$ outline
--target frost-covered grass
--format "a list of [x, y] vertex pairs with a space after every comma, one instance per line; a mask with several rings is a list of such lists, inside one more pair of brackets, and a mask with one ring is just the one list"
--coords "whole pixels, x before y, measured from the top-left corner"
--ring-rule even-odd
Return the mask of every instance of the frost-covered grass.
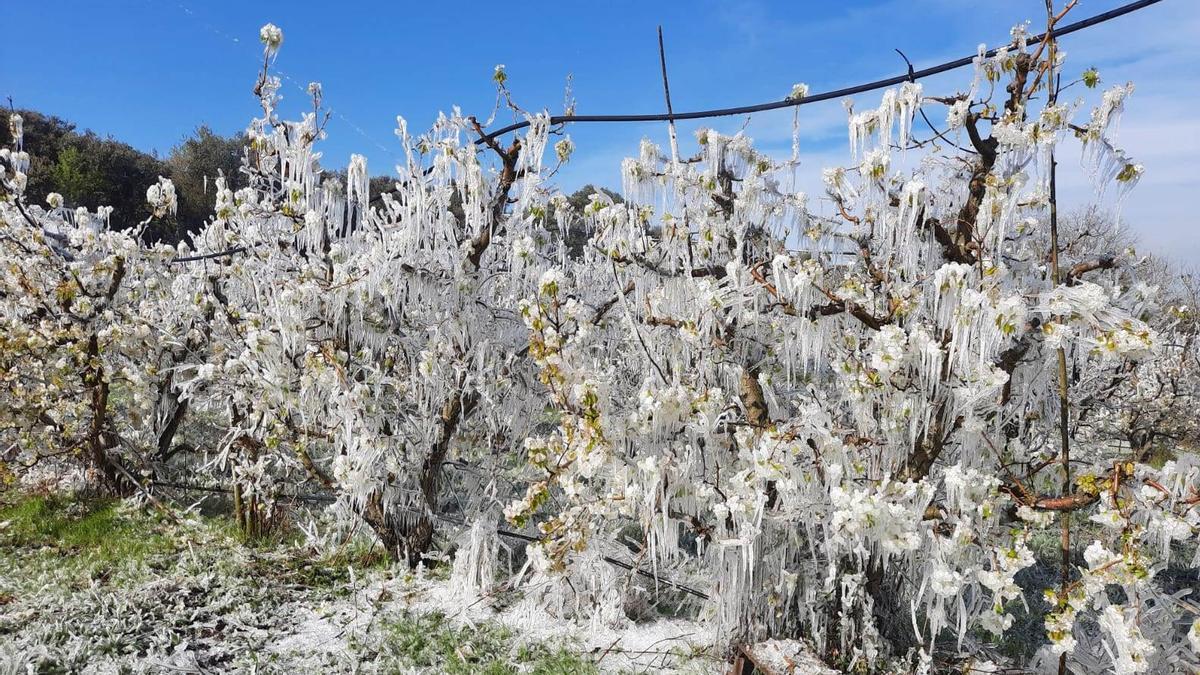
[[681, 668], [700, 656], [689, 672], [707, 672], [721, 665], [702, 655], [704, 649], [669, 640], [690, 630], [674, 623], [622, 629], [580, 627], [539, 615], [532, 620], [510, 609], [521, 600], [519, 591], [495, 608], [490, 602], [464, 598], [450, 587], [448, 566], [417, 574], [391, 566], [375, 546], [357, 540], [323, 554], [305, 549], [283, 536], [267, 542], [243, 542], [224, 518], [201, 518], [181, 512], [170, 518], [153, 509], [115, 500], [85, 500], [0, 493], [0, 672], [225, 672], [540, 673], [634, 672]]
[[378, 646], [380, 662], [399, 668], [422, 668], [451, 674], [484, 673], [491, 675], [506, 675], [510, 673], [534, 673], [544, 675], [563, 673], [598, 673], [595, 665], [564, 649], [537, 644], [521, 644], [511, 630], [493, 623], [485, 623], [472, 627], [454, 624], [441, 612], [425, 614], [406, 613], [383, 624], [382, 629], [383, 637]]

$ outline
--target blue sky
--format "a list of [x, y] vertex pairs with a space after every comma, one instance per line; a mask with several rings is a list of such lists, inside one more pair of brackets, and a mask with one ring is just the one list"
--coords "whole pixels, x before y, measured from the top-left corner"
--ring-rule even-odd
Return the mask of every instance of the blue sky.
[[[897, 73], [903, 66], [892, 48], [902, 48], [919, 67], [973, 52], [979, 43], [1004, 43], [1013, 24], [1031, 19], [1035, 33], [1042, 17], [1043, 0], [871, 0], [836, 2], [539, 2], [269, 3], [131, 0], [126, 2], [22, 2], [4, 9], [10, 28], [0, 46], [0, 95], [11, 95], [16, 104], [62, 116], [83, 127], [163, 154], [201, 122], [227, 134], [242, 129], [256, 110], [252, 88], [261, 51], [256, 31], [267, 20], [282, 26], [286, 39], [276, 66], [286, 77], [284, 94], [294, 113], [304, 104], [303, 86], [314, 79], [323, 83], [326, 102], [335, 112], [323, 150], [328, 166], [342, 166], [352, 151], [369, 156], [372, 173], [389, 174], [399, 150], [392, 131], [399, 113], [417, 130], [454, 105], [485, 118], [493, 105], [492, 67], [506, 63], [514, 96], [525, 108], [561, 111], [567, 75], [571, 75], [579, 113], [660, 112], [663, 108], [655, 29], [661, 23], [665, 30], [673, 101], [677, 111], [781, 99], [797, 81], [819, 91]], [[1073, 69], [1097, 66], [1108, 85], [1132, 80], [1138, 85], [1121, 128], [1120, 144], [1148, 169], [1140, 185], [1122, 206], [1123, 217], [1147, 248], [1191, 264], [1200, 263], [1194, 196], [1200, 192], [1200, 1], [1166, 0], [1158, 5], [1064, 40]], [[577, 125], [570, 130], [578, 151], [559, 179], [568, 188], [589, 180], [617, 186], [620, 158], [635, 152], [643, 136], [666, 142], [665, 125]], [[801, 109], [803, 180], [815, 190], [821, 166], [844, 162], [844, 111], [833, 101]], [[708, 123], [727, 132], [743, 127], [763, 148], [786, 155], [791, 144], [791, 113], [778, 112]], [[1076, 162], [1064, 160], [1064, 191], [1067, 201], [1080, 204], [1094, 196]], [[964, 90], [971, 74], [964, 69], [924, 82], [928, 93]], [[1071, 15], [1075, 20], [1115, 7], [1121, 0], [1083, 0]], [[860, 107], [877, 105], [878, 93], [858, 96]]]

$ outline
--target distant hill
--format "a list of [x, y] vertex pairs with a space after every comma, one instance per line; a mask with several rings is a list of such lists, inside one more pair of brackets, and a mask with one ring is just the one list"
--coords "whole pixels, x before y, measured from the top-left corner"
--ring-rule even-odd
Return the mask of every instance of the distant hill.
[[[134, 226], [151, 214], [145, 198], [146, 190], [160, 175], [174, 180], [179, 203], [176, 216], [154, 222], [143, 236], [147, 242], [178, 243], [200, 228], [212, 214], [215, 177], [225, 175], [234, 190], [246, 184], [239, 170], [246, 137], [241, 133], [224, 137], [203, 124], [173, 148], [166, 158], [138, 150], [112, 137], [102, 137], [90, 130], [78, 131], [76, 125], [59, 117], [27, 109], [16, 110], [23, 117], [24, 147], [31, 157], [26, 195], [30, 202], [41, 203], [49, 192], [61, 193], [68, 208], [113, 206], [112, 227], [122, 229]], [[568, 202], [580, 213], [594, 192], [603, 192], [615, 201], [622, 201], [618, 193], [588, 184], [569, 195]], [[580, 223], [573, 223], [566, 234], [571, 255], [579, 256], [589, 235]], [[370, 194], [375, 195], [394, 190], [396, 177], [376, 176], [370, 180]], [[0, 124], [0, 147], [10, 147], [13, 142], [7, 124]], [[325, 170], [323, 179], [345, 182], [345, 170]]]
[[[88, 131], [79, 132], [74, 124], [61, 118], [26, 109], [19, 109], [24, 129], [24, 149], [30, 154], [30, 170], [26, 195], [31, 202], [41, 202], [50, 191], [62, 194], [68, 208], [113, 206], [112, 225], [116, 228], [130, 227], [145, 219], [150, 213], [145, 198], [146, 190], [160, 176], [170, 177], [176, 184], [179, 206], [177, 216], [153, 224], [145, 235], [147, 240], [177, 243], [190, 231], [198, 229], [212, 209], [212, 179], [222, 172], [237, 186], [241, 178], [238, 172], [244, 139], [242, 134], [225, 137], [202, 125], [176, 146], [166, 158], [142, 152], [123, 142]], [[0, 125], [0, 144], [8, 148], [13, 141], [7, 125]]]

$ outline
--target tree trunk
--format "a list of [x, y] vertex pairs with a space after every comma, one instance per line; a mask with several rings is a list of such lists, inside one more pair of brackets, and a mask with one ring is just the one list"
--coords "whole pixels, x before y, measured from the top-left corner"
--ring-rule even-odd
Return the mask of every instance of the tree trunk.
[[360, 515], [376, 534], [390, 557], [395, 561], [404, 561], [413, 569], [419, 564], [432, 545], [434, 526], [431, 514], [427, 513], [414, 514], [387, 508], [383, 502], [382, 493], [378, 491], [370, 496]]
[[473, 410], [478, 400], [477, 392], [451, 396], [446, 400], [441, 410], [439, 434], [422, 463], [419, 485], [423, 503], [413, 510], [390, 509], [384, 504], [382, 491], [373, 492], [359, 514], [377, 535], [393, 560], [406, 562], [411, 567], [417, 567], [432, 546], [435, 529], [434, 519], [438, 508], [438, 487], [442, 465], [445, 460], [452, 440], [461, 420]]
[[107, 414], [110, 394], [110, 384], [105, 378], [105, 373], [100, 361], [98, 338], [94, 333], [89, 338], [87, 349], [89, 361], [83, 375], [83, 384], [90, 393], [91, 418], [85, 441], [89, 471], [100, 477], [100, 483], [97, 487], [104, 492], [123, 497], [132, 494], [134, 487], [116, 464], [116, 459], [109, 456], [108, 449], [113, 445], [111, 436], [106, 430], [108, 418]]
[[170, 378], [164, 385], [163, 389], [160, 393], [160, 404], [171, 412], [158, 415], [160, 427], [157, 437], [157, 450], [156, 461], [165, 463], [176, 452], [173, 448], [173, 441], [189, 408], [189, 400], [184, 398], [181, 402]]

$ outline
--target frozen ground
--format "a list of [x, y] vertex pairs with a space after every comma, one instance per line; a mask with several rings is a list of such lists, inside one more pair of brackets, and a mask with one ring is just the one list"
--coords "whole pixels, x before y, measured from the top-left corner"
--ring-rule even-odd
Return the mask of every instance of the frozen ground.
[[81, 504], [44, 500], [14, 502], [10, 496], [0, 507], [0, 673], [53, 672], [111, 673], [122, 672], [201, 673], [228, 672], [441, 672], [457, 673], [720, 672], [728, 666], [709, 647], [702, 627], [682, 620], [642, 623], [562, 620], [538, 608], [536, 583], [515, 591], [472, 594], [450, 582], [450, 566], [415, 574], [389, 566], [363, 545], [318, 555], [285, 543], [245, 547], [219, 522], [191, 517], [176, 521], [120, 503]]

